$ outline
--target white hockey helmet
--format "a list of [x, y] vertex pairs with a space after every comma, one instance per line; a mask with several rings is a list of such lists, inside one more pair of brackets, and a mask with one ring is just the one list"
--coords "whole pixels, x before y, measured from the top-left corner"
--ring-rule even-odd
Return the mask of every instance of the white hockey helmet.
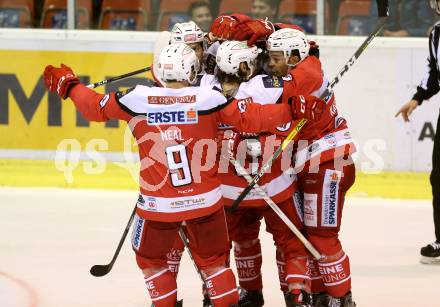
[[439, 2], [440, 0], [430, 0], [430, 7], [439, 15], [440, 15], [440, 11], [439, 4], [440, 4]]
[[282, 51], [287, 62], [294, 50], [298, 50], [298, 52], [300, 59], [299, 63], [309, 55], [310, 45], [305, 33], [299, 30], [287, 28], [288, 29], [281, 29], [276, 31], [270, 35], [267, 41], [267, 51]]
[[191, 21], [183, 23], [176, 23], [171, 30], [171, 34], [170, 43], [184, 43], [188, 44], [193, 43], [203, 42], [204, 37], [204, 33], [194, 21]]
[[187, 44], [170, 44], [163, 49], [159, 57], [157, 76], [165, 82], [174, 80], [179, 82], [183, 81], [187, 81], [192, 85], [197, 79], [197, 72], [199, 69], [199, 61], [195, 53]]
[[222, 71], [228, 74], [239, 76], [239, 71], [240, 63], [246, 62], [249, 67], [251, 71], [248, 78], [252, 76], [255, 70], [256, 66], [256, 60], [261, 50], [255, 46], [249, 47], [246, 42], [236, 41], [224, 41], [219, 47], [217, 51], [216, 58], [217, 67]]

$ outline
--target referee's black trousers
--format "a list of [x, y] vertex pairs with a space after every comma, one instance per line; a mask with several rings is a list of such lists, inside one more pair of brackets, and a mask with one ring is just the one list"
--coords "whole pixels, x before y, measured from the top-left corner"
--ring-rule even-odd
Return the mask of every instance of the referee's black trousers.
[[435, 233], [437, 242], [440, 242], [440, 115], [439, 115], [434, 141], [434, 145], [432, 157], [432, 171], [430, 176], [430, 180], [432, 188], [433, 200], [433, 212], [435, 229]]

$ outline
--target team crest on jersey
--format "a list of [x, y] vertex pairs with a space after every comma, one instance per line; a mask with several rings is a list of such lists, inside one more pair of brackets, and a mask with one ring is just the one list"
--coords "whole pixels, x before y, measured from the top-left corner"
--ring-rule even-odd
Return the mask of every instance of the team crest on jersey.
[[291, 127], [291, 122], [289, 122], [281, 126], [278, 126], [276, 129], [281, 132], [283, 132], [288, 131]]
[[147, 112], [147, 125], [161, 125], [182, 124], [194, 124], [198, 123], [198, 115], [197, 111], [193, 108], [187, 108], [171, 109], [163, 107], [164, 108], [156, 108], [152, 109]]
[[252, 97], [246, 97], [248, 98], [240, 99], [238, 102], [238, 108], [240, 112], [240, 113], [244, 113], [246, 111], [248, 102], [249, 103], [252, 103], [253, 101]]
[[283, 78], [274, 76], [266, 76], [262, 78], [263, 82], [265, 88], [282, 88], [283, 86]]

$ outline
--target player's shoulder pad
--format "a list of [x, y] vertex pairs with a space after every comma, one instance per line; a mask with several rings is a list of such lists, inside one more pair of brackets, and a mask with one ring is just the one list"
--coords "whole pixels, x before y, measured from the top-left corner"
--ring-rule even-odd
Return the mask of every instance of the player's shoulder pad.
[[115, 95], [118, 100], [120, 99], [131, 92], [136, 88], [134, 87], [133, 87], [120, 91], [116, 92], [116, 94]]
[[202, 87], [207, 86], [218, 85], [216, 81], [217, 81], [215, 76], [211, 74], [202, 74], [198, 86]]
[[199, 104], [198, 107], [198, 115], [207, 115], [217, 111], [225, 107], [229, 102], [233, 100], [233, 98], [225, 97], [223, 94], [221, 89], [217, 86], [206, 86], [197, 88], [199, 92], [198, 99]]
[[263, 84], [265, 88], [282, 88], [284, 85], [284, 81], [282, 77], [271, 76], [267, 75], [262, 77]]
[[117, 92], [115, 96], [117, 101], [122, 108], [126, 111], [133, 116], [143, 114], [145, 114], [146, 110], [146, 104], [145, 102], [150, 93], [162, 88], [152, 88], [147, 86], [141, 85], [137, 85], [136, 87], [130, 88], [125, 91]]

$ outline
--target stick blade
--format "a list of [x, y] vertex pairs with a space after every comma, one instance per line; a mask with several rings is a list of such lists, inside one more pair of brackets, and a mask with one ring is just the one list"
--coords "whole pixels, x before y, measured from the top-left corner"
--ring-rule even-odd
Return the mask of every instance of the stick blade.
[[378, 16], [381, 17], [388, 17], [389, 15], [389, 0], [377, 0], [378, 12]]
[[90, 271], [91, 275], [92, 275], [96, 277], [101, 277], [109, 273], [111, 269], [111, 266], [107, 265], [95, 265], [91, 267]]

